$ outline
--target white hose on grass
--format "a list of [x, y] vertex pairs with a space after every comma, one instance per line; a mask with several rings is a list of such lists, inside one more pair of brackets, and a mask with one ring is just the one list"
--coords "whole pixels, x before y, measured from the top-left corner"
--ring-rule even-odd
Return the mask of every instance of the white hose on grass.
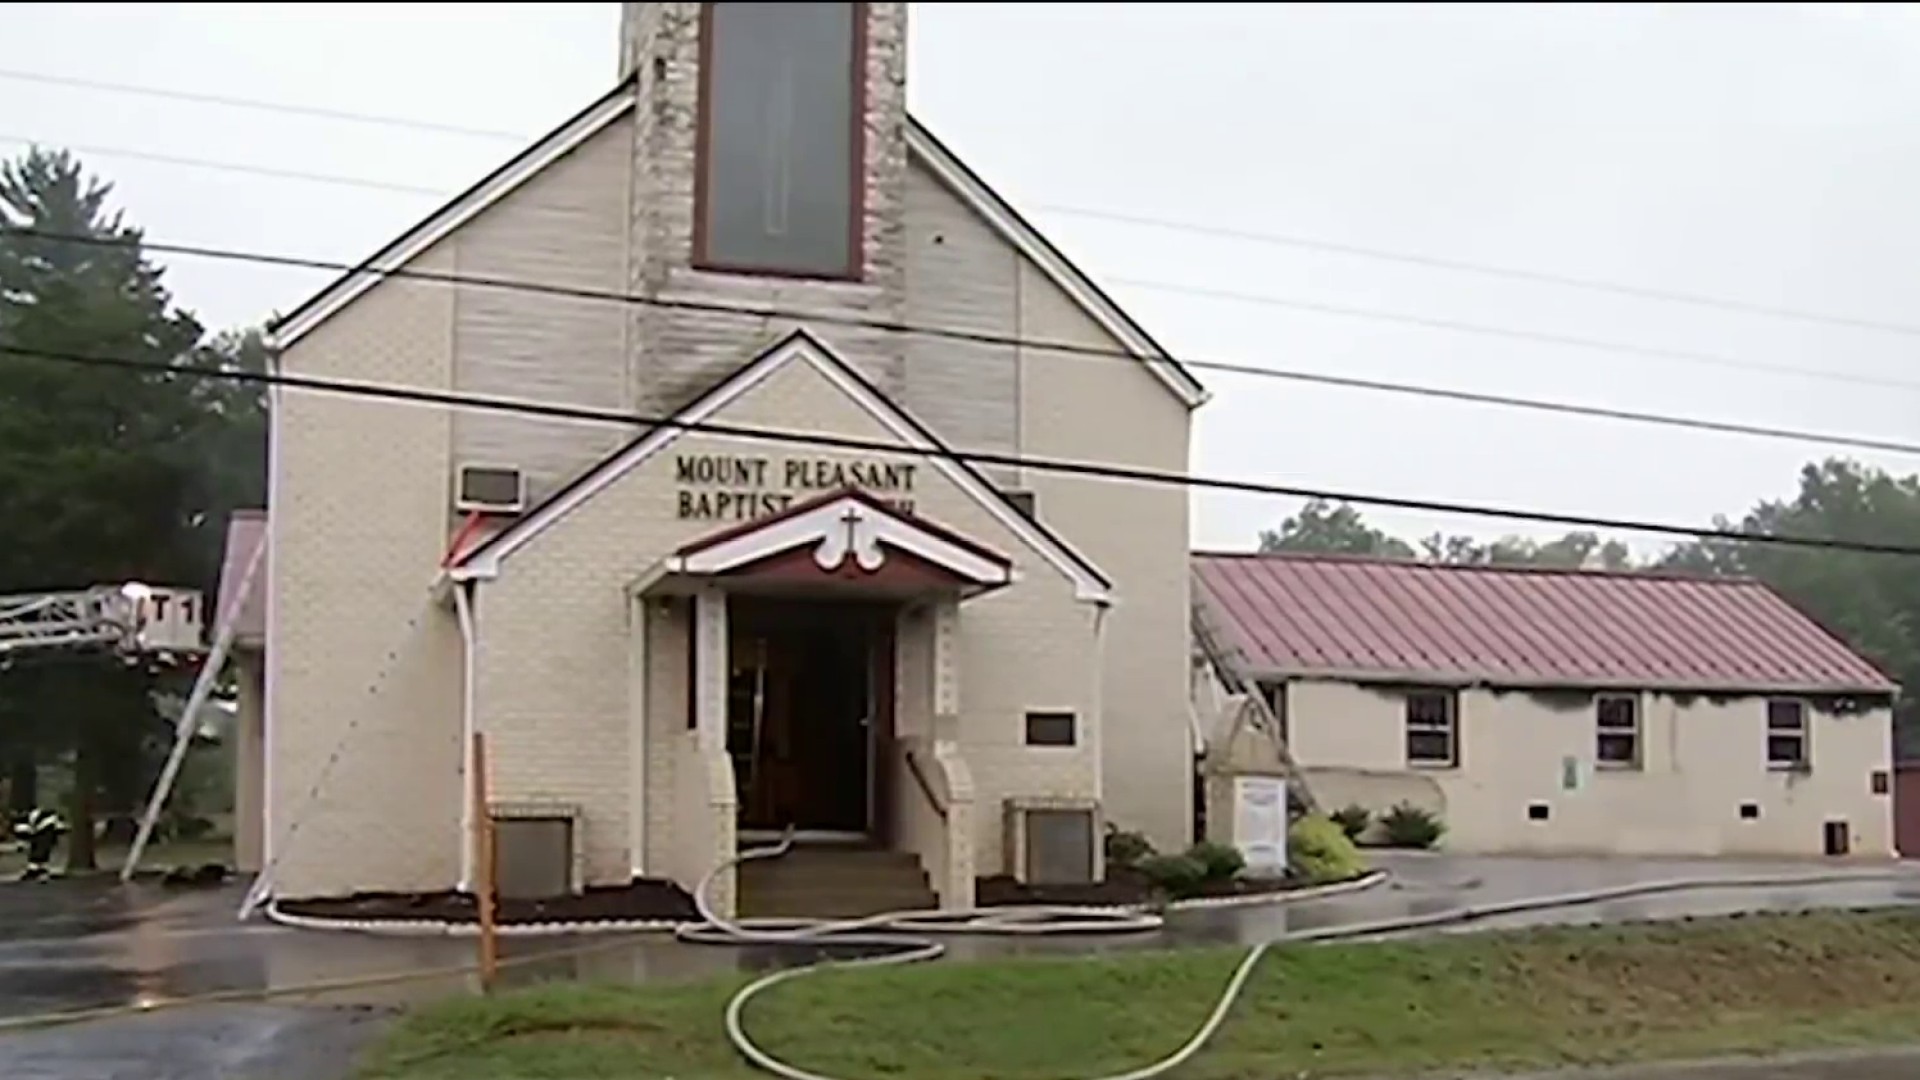
[[[742, 987], [727, 1003], [724, 1019], [726, 1035], [733, 1047], [754, 1066], [788, 1080], [844, 1080], [795, 1066], [772, 1055], [749, 1037], [742, 1022], [745, 1008], [756, 996], [782, 983], [830, 967], [854, 968], [902, 965], [938, 959], [947, 950], [935, 935], [951, 934], [1008, 936], [1145, 932], [1162, 928], [1163, 918], [1154, 914], [1041, 906], [953, 911], [898, 911], [845, 920], [727, 919], [714, 910], [708, 895], [713, 880], [726, 869], [745, 861], [783, 856], [793, 845], [790, 835], [775, 845], [745, 851], [720, 863], [702, 879], [692, 895], [703, 922], [676, 930], [679, 940], [708, 944], [815, 944], [890, 950], [876, 955], [837, 961], [829, 960], [773, 972]], [[1254, 946], [1232, 973], [1209, 1016], [1186, 1042], [1170, 1054], [1138, 1069], [1083, 1080], [1152, 1080], [1188, 1061], [1213, 1037], [1269, 945]]]
[[[731, 921], [714, 910], [707, 894], [719, 874], [737, 863], [786, 855], [793, 842], [791, 834], [775, 845], [747, 850], [720, 862], [701, 880], [692, 895], [702, 922], [676, 929], [678, 940], [704, 944], [838, 945], [893, 950], [877, 955], [837, 961], [829, 960], [777, 971], [755, 980], [731, 996], [724, 1013], [725, 1033], [733, 1048], [756, 1067], [789, 1080], [848, 1080], [800, 1068], [769, 1053], [746, 1034], [743, 1010], [756, 996], [778, 985], [828, 967], [856, 968], [902, 965], [938, 959], [947, 951], [936, 935], [993, 935], [1002, 936], [1144, 932], [1160, 929], [1165, 920], [1153, 914], [1041, 906], [953, 911], [898, 911], [845, 920], [765, 919]], [[1169, 1055], [1134, 1070], [1080, 1080], [1154, 1080], [1187, 1062], [1213, 1038], [1264, 955], [1276, 944], [1347, 939], [1476, 922], [1495, 917], [1685, 891], [1819, 886], [1893, 881], [1917, 883], [1920, 876], [1909, 870], [1676, 879], [1526, 898], [1423, 915], [1293, 932], [1251, 947], [1231, 974], [1209, 1015], [1189, 1039]]]

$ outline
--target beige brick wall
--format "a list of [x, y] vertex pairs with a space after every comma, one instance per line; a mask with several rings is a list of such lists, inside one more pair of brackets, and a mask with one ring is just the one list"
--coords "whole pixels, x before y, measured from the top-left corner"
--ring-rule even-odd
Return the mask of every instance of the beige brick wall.
[[[633, 125], [630, 118], [616, 121], [463, 227], [452, 242], [458, 272], [471, 277], [608, 293], [623, 292], [626, 278], [626, 222]], [[462, 286], [454, 292], [454, 385], [462, 392], [608, 410], [632, 409], [634, 384], [627, 341], [629, 305], [561, 294]], [[455, 463], [514, 466], [524, 470], [535, 501], [588, 467], [626, 439], [624, 427], [495, 411], [461, 410], [453, 418]]]
[[[938, 181], [925, 166], [916, 162], [908, 170], [906, 185], [906, 313], [910, 325], [1012, 338], [1019, 331], [1023, 256], [994, 231], [980, 215]], [[906, 375], [901, 404], [957, 447], [1008, 455], [1020, 453], [1020, 356], [1017, 347], [923, 334], [903, 335]], [[982, 469], [1005, 487], [1019, 487], [1019, 470], [994, 466]]]
[[[679, 545], [724, 525], [677, 519], [672, 469], [675, 453], [727, 453], [845, 457], [849, 456], [690, 434], [575, 511], [505, 562], [499, 579], [482, 586], [481, 621], [486, 663], [476, 692], [479, 713], [494, 741], [501, 799], [573, 801], [585, 806], [588, 879], [605, 882], [628, 873], [626, 643], [623, 596], [626, 585]], [[1089, 716], [1094, 688], [1092, 608], [1073, 600], [1071, 584], [938, 473], [923, 468], [915, 493], [918, 513], [1014, 557], [1025, 578], [1012, 588], [967, 602], [962, 612], [962, 732], [982, 795], [978, 835], [983, 867], [999, 856], [998, 798], [1004, 793], [1092, 794], [1095, 779], [1088, 750], [1030, 750], [1021, 745], [1025, 709], [1068, 708]], [[666, 852], [684, 823], [674, 821], [675, 767], [688, 759], [670, 749], [685, 741], [685, 611], [670, 607], [652, 612], [647, 643], [652, 680], [645, 723], [649, 738], [647, 847], [651, 853]], [[814, 370], [796, 362], [777, 373], [721, 415], [715, 422], [828, 432], [866, 439], [887, 439], [884, 429]], [[687, 879], [687, 866], [646, 867]]]
[[[1826, 820], [1847, 820], [1856, 855], [1886, 857], [1892, 854], [1891, 798], [1872, 793], [1871, 774], [1891, 770], [1889, 713], [1883, 709], [1856, 716], [1838, 716], [1808, 709], [1812, 770], [1806, 774], [1770, 771], [1766, 765], [1765, 699], [1754, 697], [1717, 701], [1649, 693], [1641, 697], [1641, 768], [1595, 769], [1596, 723], [1593, 708], [1551, 707], [1522, 692], [1463, 691], [1459, 697], [1460, 768], [1410, 768], [1406, 765], [1403, 698], [1342, 682], [1303, 680], [1288, 685], [1291, 748], [1321, 800], [1332, 810], [1353, 800], [1379, 811], [1403, 799], [1439, 812], [1448, 824], [1445, 846], [1458, 852], [1790, 856], [1821, 855]], [[1527, 807], [1537, 801], [1549, 805], [1548, 821], [1530, 820]], [[1564, 762], [1577, 762], [1577, 786], [1563, 787]], [[1761, 815], [1750, 821], [1738, 816], [1742, 802], [1757, 803]]]
[[[1185, 488], [1028, 470], [1024, 484], [1036, 492], [1039, 517], [1068, 537], [1116, 582], [1116, 605], [1109, 614], [1105, 644], [1102, 748], [1107, 818], [1122, 828], [1142, 830], [1163, 849], [1181, 846], [1190, 840], [1192, 767], [1188, 691], [1191, 650], [1188, 604], [1189, 493]], [[1178, 474], [1188, 469], [1191, 414], [1144, 365], [1125, 358], [1067, 353], [1027, 347], [1021, 357], [1022, 452], [1032, 457], [1089, 460]], [[1118, 351], [1120, 345], [1030, 263], [1024, 263], [1018, 335], [1025, 341], [1060, 342]]]
[[[428, 594], [447, 536], [452, 416], [444, 409], [284, 389], [277, 405], [272, 503], [269, 616], [270, 859], [278, 896], [318, 895], [356, 889], [448, 888], [458, 875], [461, 752], [458, 701], [460, 645], [453, 617]], [[360, 298], [288, 350], [283, 365], [292, 374], [431, 387], [451, 384], [455, 291], [433, 282], [390, 281]], [[415, 265], [442, 273], [455, 268], [451, 244], [428, 251]]]

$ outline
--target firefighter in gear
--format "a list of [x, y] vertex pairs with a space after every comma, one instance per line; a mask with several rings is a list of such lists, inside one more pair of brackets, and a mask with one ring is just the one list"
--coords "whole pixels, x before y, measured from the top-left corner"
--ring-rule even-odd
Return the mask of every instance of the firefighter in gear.
[[40, 881], [51, 877], [50, 862], [54, 850], [67, 827], [58, 812], [36, 807], [14, 826], [14, 832], [26, 845], [28, 866], [20, 879], [24, 881]]

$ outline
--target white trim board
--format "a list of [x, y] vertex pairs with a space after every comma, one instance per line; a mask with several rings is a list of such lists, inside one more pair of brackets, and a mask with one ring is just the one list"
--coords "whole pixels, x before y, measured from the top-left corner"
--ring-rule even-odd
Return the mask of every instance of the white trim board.
[[[291, 318], [269, 329], [268, 344], [283, 351], [378, 284], [632, 110], [638, 93], [629, 87], [572, 119], [476, 187], [447, 204], [351, 272], [338, 279], [295, 308]], [[909, 157], [922, 163], [950, 190], [1141, 362], [1190, 410], [1207, 402], [1211, 395], [1176, 364], [1117, 304], [1103, 294], [1083, 272], [911, 116], [905, 128]]]
[[949, 449], [919, 430], [897, 408], [859, 380], [821, 343], [805, 331], [795, 331], [674, 418], [679, 423], [655, 429], [594, 469], [555, 498], [533, 510], [453, 569], [456, 577], [497, 578], [503, 560], [635, 468], [682, 438], [688, 425], [705, 424], [792, 361], [807, 363], [886, 429], [906, 451], [929, 451], [921, 455], [1019, 540], [1073, 583], [1076, 600], [1093, 603], [1112, 603], [1112, 587], [1091, 562], [1013, 508], [979, 476], [954, 459]]
[[843, 495], [794, 515], [670, 558], [667, 565], [676, 572], [703, 575], [719, 574], [808, 545], [813, 545], [815, 564], [825, 571], [837, 570], [849, 557], [868, 573], [879, 570], [887, 558], [882, 545], [898, 548], [979, 585], [1004, 585], [1013, 581], [1011, 567], [932, 533], [913, 522], [876, 507], [854, 495]]

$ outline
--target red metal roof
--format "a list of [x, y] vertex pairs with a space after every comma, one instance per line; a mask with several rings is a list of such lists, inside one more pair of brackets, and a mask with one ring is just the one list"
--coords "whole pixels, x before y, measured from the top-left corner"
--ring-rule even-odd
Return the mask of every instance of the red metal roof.
[[1236, 652], [1245, 675], [1316, 674], [1540, 685], [1608, 685], [1735, 690], [1891, 691], [1896, 685], [1867, 660], [1758, 581], [1635, 573], [1447, 566], [1335, 556], [1203, 554], [1194, 556], [1195, 601], [1223, 646]]

